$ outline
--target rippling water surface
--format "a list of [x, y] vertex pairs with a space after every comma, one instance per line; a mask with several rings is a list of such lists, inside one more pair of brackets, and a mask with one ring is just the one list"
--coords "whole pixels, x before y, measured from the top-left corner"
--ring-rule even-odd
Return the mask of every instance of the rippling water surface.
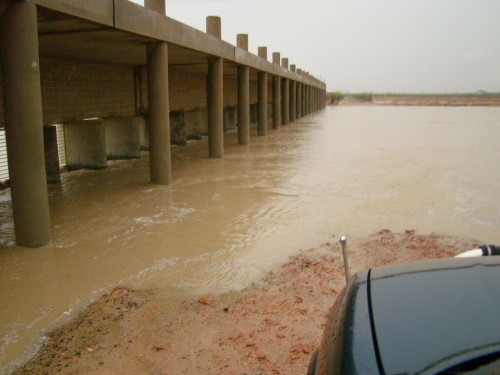
[[242, 288], [300, 249], [318, 245], [341, 235], [362, 236], [383, 228], [398, 231], [411, 228], [423, 233], [435, 232], [471, 238], [490, 243], [500, 243], [500, 108], [375, 107], [335, 107], [309, 116], [279, 130], [270, 130], [266, 138], [253, 135], [250, 146], [237, 146], [235, 134], [225, 134], [225, 159], [219, 160], [207, 159], [208, 142], [202, 141], [173, 149], [173, 184], [167, 187], [148, 184], [148, 155], [139, 160], [111, 162], [105, 171], [81, 171], [64, 174], [62, 185], [49, 187], [53, 242], [40, 250], [15, 247], [9, 190], [0, 194], [0, 369], [25, 357], [35, 349], [50, 328], [58, 325], [112, 286], [122, 283], [135, 287], [160, 288], [167, 293], [203, 293]]

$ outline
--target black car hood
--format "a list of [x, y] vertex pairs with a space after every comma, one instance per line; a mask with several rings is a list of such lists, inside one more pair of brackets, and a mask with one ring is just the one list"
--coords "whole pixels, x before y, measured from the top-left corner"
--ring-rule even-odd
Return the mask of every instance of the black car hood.
[[386, 374], [417, 373], [435, 373], [480, 356], [486, 355], [500, 351], [500, 257], [481, 257], [477, 258], [446, 259], [421, 263], [378, 268], [370, 271], [370, 297], [375, 340], [381, 364]]

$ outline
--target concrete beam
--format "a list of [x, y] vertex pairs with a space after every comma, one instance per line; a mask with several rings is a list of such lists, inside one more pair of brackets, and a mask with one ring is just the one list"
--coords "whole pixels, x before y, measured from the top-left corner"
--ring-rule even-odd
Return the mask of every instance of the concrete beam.
[[44, 152], [43, 122], [37, 26], [37, 10], [34, 3], [26, 1], [12, 1], [7, 4], [0, 20], [0, 33], [1, 37], [0, 50], [5, 125], [14, 225], [18, 246], [39, 247], [47, 244], [51, 239], [50, 220]]
[[147, 8], [151, 9], [163, 15], [167, 14], [166, 13], [165, 0], [144, 0], [144, 7]]
[[150, 9], [144, 8], [127, 0], [114, 0], [115, 4], [115, 29], [122, 30], [134, 34], [162, 41], [209, 55], [221, 57], [228, 60], [234, 60], [235, 49], [232, 45], [186, 25]]
[[35, 0], [36, 5], [55, 11], [100, 24], [112, 27], [114, 26], [114, 0]]

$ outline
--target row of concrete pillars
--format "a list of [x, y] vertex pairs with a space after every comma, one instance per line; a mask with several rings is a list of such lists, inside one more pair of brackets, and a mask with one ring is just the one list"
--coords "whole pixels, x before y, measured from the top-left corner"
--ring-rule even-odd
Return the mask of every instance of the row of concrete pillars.
[[[18, 246], [37, 247], [47, 244], [51, 240], [50, 217], [47, 191], [38, 43], [37, 10], [33, 1], [10, 2], [5, 8], [0, 27], [1, 42], [0, 50], [6, 133], [14, 225]], [[168, 43], [154, 42], [147, 45], [148, 94], [149, 110], [148, 119], [150, 162], [151, 183], [169, 185], [171, 180], [170, 128], [168, 77]], [[272, 76], [273, 129], [279, 127], [324, 107], [325, 99], [325, 90], [277, 76]], [[212, 57], [208, 59], [207, 104], [209, 147], [209, 157], [222, 158], [224, 154], [223, 143], [223, 58]], [[250, 142], [250, 101], [249, 66], [238, 66], [238, 142], [244, 145]], [[265, 135], [267, 131], [267, 88], [268, 72], [258, 72], [258, 135]], [[207, 17], [207, 33], [217, 38], [221, 37], [220, 17]], [[248, 35], [238, 35], [238, 47], [248, 50]], [[267, 59], [267, 49], [262, 46], [259, 50], [259, 57]], [[273, 63], [280, 64], [280, 53], [273, 53]], [[162, 4], [164, 14], [164, 1], [152, 0], [152, 4]], [[78, 149], [78, 143], [71, 148]], [[84, 143], [81, 137], [77, 142]], [[76, 125], [73, 131], [78, 132]], [[289, 63], [284, 59], [284, 65]]]

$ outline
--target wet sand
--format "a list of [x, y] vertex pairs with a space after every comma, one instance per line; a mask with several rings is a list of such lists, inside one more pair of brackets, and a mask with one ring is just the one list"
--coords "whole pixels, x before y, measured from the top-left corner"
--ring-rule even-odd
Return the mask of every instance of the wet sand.
[[[19, 370], [17, 374], [258, 374], [305, 374], [311, 353], [318, 344], [330, 307], [345, 284], [345, 279], [339, 243], [333, 242], [300, 251], [287, 262], [271, 271], [259, 282], [239, 291], [190, 297], [166, 295], [159, 289], [135, 290], [120, 285], [82, 312], [78, 317], [50, 335], [45, 345], [34, 359]], [[427, 259], [449, 257], [478, 245], [475, 241], [434, 234], [421, 235], [412, 230], [396, 234], [385, 228], [371, 236], [350, 240], [348, 245], [352, 272], [376, 266]]]

